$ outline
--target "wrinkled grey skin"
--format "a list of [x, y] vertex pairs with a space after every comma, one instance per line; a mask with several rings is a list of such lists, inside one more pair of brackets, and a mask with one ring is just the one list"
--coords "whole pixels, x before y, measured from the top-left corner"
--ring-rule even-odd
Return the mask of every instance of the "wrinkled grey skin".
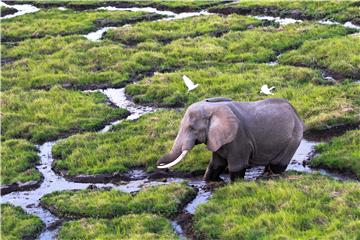
[[244, 177], [245, 171], [248, 167], [261, 165], [266, 166], [266, 169], [275, 173], [282, 173], [286, 168], [299, 145], [302, 138], [304, 125], [295, 110], [287, 100], [274, 98], [253, 102], [237, 102], [230, 99], [222, 98], [213, 98], [192, 104], [187, 110], [181, 122], [180, 128], [171, 151], [162, 158], [158, 160], [157, 165], [166, 164], [175, 160], [185, 150], [191, 150], [194, 145], [202, 143], [206, 144], [208, 149], [213, 152], [212, 157], [206, 171], [204, 178], [207, 181], [215, 181], [220, 180], [219, 174], [227, 167], [229, 171], [231, 180]]

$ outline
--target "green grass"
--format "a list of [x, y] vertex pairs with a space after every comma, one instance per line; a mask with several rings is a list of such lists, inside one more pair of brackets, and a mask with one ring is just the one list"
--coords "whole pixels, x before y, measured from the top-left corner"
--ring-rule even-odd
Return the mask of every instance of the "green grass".
[[272, 26], [255, 28], [247, 31], [232, 31], [220, 37], [202, 36], [190, 39], [178, 39], [157, 50], [163, 52], [166, 57], [166, 61], [162, 64], [167, 67], [178, 68], [187, 66], [196, 67], [204, 67], [221, 63], [252, 62], [262, 63], [276, 60], [277, 55], [287, 50], [296, 48], [302, 45], [306, 41], [344, 35], [355, 31], [338, 25], [324, 25], [313, 23], [305, 22], [300, 24], [291, 24], [277, 28]]
[[117, 108], [113, 108], [104, 104], [106, 97], [100, 93], [83, 93], [64, 89], [60, 87], [54, 87], [48, 91], [40, 90], [34, 90], [27, 92], [17, 89], [6, 91], [1, 94], [2, 102], [2, 121], [1, 128], [3, 139], [20, 138], [29, 139], [30, 141], [38, 143], [53, 139], [76, 132], [96, 130], [101, 128], [107, 122], [116, 119], [125, 117], [128, 113], [125, 109]]
[[191, 39], [183, 38], [174, 41], [167, 45], [163, 45], [155, 41], [148, 41], [138, 44], [136, 48], [127, 48], [109, 41], [91, 42], [80, 36], [52, 37], [21, 42], [18, 46], [8, 47], [3, 47], [2, 53], [4, 58], [14, 58], [18, 60], [3, 66], [2, 71], [2, 88], [6, 90], [16, 86], [24, 89], [45, 88], [58, 84], [68, 87], [85, 89], [103, 86], [123, 86], [132, 79], [137, 78], [148, 72], [169, 70], [186, 67], [202, 68], [221, 63], [252, 62], [266, 62], [275, 60], [277, 54], [286, 50], [298, 47], [306, 40], [325, 38], [346, 34], [352, 31], [340, 26], [332, 26], [307, 23], [302, 24], [294, 24], [279, 28], [270, 27], [256, 28], [248, 31], [230, 32], [220, 37], [203, 36]]
[[320, 144], [316, 146], [316, 150], [320, 155], [314, 157], [310, 162], [310, 166], [321, 167], [325, 167], [329, 169], [334, 170], [341, 172], [350, 172], [355, 174], [360, 179], [360, 130], [354, 130], [348, 132], [341, 136], [333, 138], [329, 143]]
[[272, 0], [250, 1], [242, 1], [229, 5], [221, 5], [211, 8], [210, 11], [219, 12], [226, 10], [231, 12], [259, 14], [267, 14], [279, 16], [287, 16], [304, 19], [329, 19], [342, 22], [349, 21], [353, 21], [357, 22], [360, 18], [360, 10], [358, 1], [337, 1], [333, 0], [319, 1], [276, 1]]
[[[279, 65], [271, 66], [264, 64], [253, 64], [241, 63], [230, 65], [226, 64], [208, 68], [181, 70], [169, 73], [157, 74], [151, 77], [146, 78], [135, 84], [128, 85], [126, 88], [126, 93], [132, 96], [135, 102], [146, 104], [152, 103], [163, 107], [186, 106], [206, 98], [218, 96], [223, 96], [232, 98], [241, 101], [249, 101], [260, 100], [267, 97], [259, 93], [260, 89], [263, 84], [267, 84], [270, 86], [276, 86], [277, 90], [290, 87], [300, 87], [309, 82], [322, 82], [321, 76], [319, 72], [306, 68]], [[199, 88], [189, 92], [182, 79], [183, 74], [187, 76], [195, 82], [199, 84]]]
[[154, 40], [162, 42], [168, 42], [176, 39], [190, 37], [194, 37], [206, 34], [221, 34], [230, 31], [238, 31], [245, 30], [250, 26], [254, 27], [261, 25], [261, 21], [254, 18], [234, 14], [227, 16], [211, 15], [188, 18], [171, 21], [166, 21], [146, 22], [138, 23], [132, 26], [118, 28], [110, 30], [106, 33], [105, 38], [120, 42], [128, 45], [132, 45], [149, 40]]
[[319, 67], [327, 70], [341, 76], [355, 79], [360, 79], [360, 35], [356, 33], [356, 35], [334, 38], [310, 41], [305, 42], [300, 48], [286, 53], [280, 56], [279, 61], [285, 64], [300, 65], [304, 66]]
[[[206, 98], [220, 96], [229, 97], [237, 101], [254, 101], [268, 98], [259, 93], [262, 85], [265, 84], [276, 87], [273, 97], [287, 98], [293, 104], [305, 121], [306, 125], [311, 129], [323, 129], [330, 125], [338, 124], [359, 123], [360, 102], [358, 97], [360, 93], [360, 85], [349, 83], [339, 84], [331, 86], [327, 85], [318, 85], [325, 82], [321, 79], [320, 72], [306, 68], [294, 67], [278, 65], [274, 66], [255, 64], [235, 64], [231, 66], [227, 65], [202, 69], [182, 70], [171, 73], [157, 74], [150, 78], [146, 78], [138, 83], [133, 85], [127, 85], [126, 90], [127, 94], [131, 95], [136, 102], [144, 104], [154, 103], [160, 106], [186, 106]], [[198, 88], [189, 93], [182, 80], [182, 75], [186, 75], [196, 83], [200, 84]]]
[[[154, 18], [156, 14], [151, 14], [143, 12], [117, 11], [108, 11], [104, 10], [76, 12], [71, 10], [46, 9], [48, 10], [42, 10], [35, 13], [22, 15], [15, 18], [7, 19], [2, 19], [2, 33], [1, 37], [2, 41], [16, 41], [31, 38], [36, 38], [43, 37], [47, 35], [52, 35], [54, 36], [59, 35], [84, 34], [95, 30], [101, 27], [115, 25], [120, 25], [131, 22]], [[160, 18], [158, 14], [156, 18]]]
[[31, 215], [27, 214], [21, 207], [15, 207], [9, 204], [1, 204], [1, 239], [5, 240], [22, 239], [35, 239], [38, 234], [42, 231], [45, 225], [38, 217]]
[[11, 57], [19, 60], [2, 66], [2, 89], [5, 90], [15, 87], [20, 87], [24, 89], [41, 88], [48, 88], [57, 84], [60, 84], [67, 87], [86, 89], [108, 86], [114, 86], [118, 87], [122, 86], [131, 79], [153, 69], [166, 59], [164, 55], [153, 51], [142, 51], [136, 52], [132, 49], [127, 49], [117, 44], [114, 44], [108, 41], [92, 42], [81, 36], [74, 35], [65, 37], [50, 37], [24, 41], [13, 47], [4, 47], [2, 53], [4, 58]]
[[205, 239], [324, 239], [357, 239], [360, 235], [360, 207], [359, 203], [360, 193], [360, 186], [358, 182], [343, 182], [316, 175], [291, 175], [282, 179], [254, 181], [240, 181], [216, 190], [209, 202], [199, 206], [195, 214], [195, 231], [198, 238]]
[[81, 0], [77, 1], [61, 0], [34, 0], [30, 1], [37, 5], [46, 7], [57, 6], [61, 5], [69, 8], [80, 9], [91, 9], [102, 6], [132, 7], [155, 7], [159, 9], [170, 10], [175, 12], [194, 11], [199, 11], [202, 9], [225, 2], [221, 0], [200, 0], [202, 1], [194, 0], [186, 0], [178, 1], [164, 0], [140, 1], [128, 0], [124, 1], [104, 0]]
[[[58, 170], [67, 170], [69, 175], [75, 175], [80, 173], [87, 174], [96, 174], [103, 173], [124, 172], [134, 167], [143, 167], [148, 171], [156, 170], [156, 162], [161, 156], [170, 151], [174, 140], [177, 134], [178, 127], [183, 114], [175, 111], [159, 111], [155, 113], [145, 115], [135, 121], [124, 121], [115, 127], [114, 131], [102, 134], [90, 133], [75, 135], [55, 144], [52, 150], [53, 156], [57, 159], [54, 163], [54, 168]], [[198, 145], [187, 156], [185, 160], [172, 169], [175, 171], [188, 172], [205, 171], [208, 162], [210, 158], [210, 152], [205, 150], [205, 145]]]
[[109, 218], [134, 213], [150, 213], [160, 215], [167, 217], [174, 217], [185, 203], [195, 197], [195, 191], [190, 187], [183, 183], [170, 183], [172, 184], [145, 188], [134, 196], [128, 193], [117, 190], [107, 190], [103, 189], [54, 192], [44, 196], [41, 200], [42, 205], [49, 209], [57, 215], [62, 217], [79, 218], [84, 217]]
[[165, 240], [178, 239], [172, 228], [171, 223], [163, 217], [147, 214], [141, 214], [137, 215], [132, 214], [112, 219], [83, 219], [76, 221], [65, 222], [58, 235], [58, 239], [110, 239], [149, 240]]
[[35, 146], [27, 141], [19, 139], [20, 140], [13, 140], [3, 141], [1, 144], [1, 175], [0, 184], [11, 184], [16, 182], [20, 182], [37, 181], [41, 179], [41, 174], [35, 169], [35, 165], [39, 162], [39, 158], [37, 154], [37, 150]]

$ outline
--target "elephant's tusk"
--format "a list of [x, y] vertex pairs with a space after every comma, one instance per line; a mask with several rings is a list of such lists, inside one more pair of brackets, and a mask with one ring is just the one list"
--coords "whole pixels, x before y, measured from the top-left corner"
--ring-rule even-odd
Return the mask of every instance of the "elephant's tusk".
[[175, 160], [169, 163], [164, 165], [165, 164], [161, 164], [158, 166], [156, 167], [160, 169], [169, 168], [175, 165], [181, 161], [185, 156], [187, 154], [188, 150], [184, 150], [179, 157]]

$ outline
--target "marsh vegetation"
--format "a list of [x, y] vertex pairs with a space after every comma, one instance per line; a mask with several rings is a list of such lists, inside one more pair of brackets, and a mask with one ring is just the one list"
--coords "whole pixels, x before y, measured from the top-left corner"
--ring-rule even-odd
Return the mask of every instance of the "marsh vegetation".
[[[205, 98], [223, 96], [238, 101], [254, 101], [274, 97], [287, 98], [305, 121], [307, 132], [330, 132], [335, 128], [356, 128], [360, 122], [360, 51], [359, 30], [355, 27], [349, 28], [337, 22], [359, 24], [359, 2], [319, 1], [162, 1], [69, 1], [58, 0], [54, 1], [20, 1], [41, 7], [40, 11], [2, 20], [1, 51], [2, 60], [1, 189], [6, 185], [38, 182], [46, 191], [27, 191], [22, 194], [15, 192], [3, 197], [1, 209], [1, 233], [4, 239], [34, 239], [44, 228], [42, 221], [59, 218], [65, 223], [56, 225], [52, 238], [65, 239], [108, 239], [113, 238], [136, 239], [176, 239], [184, 235], [191, 239], [245, 239], [314, 238], [355, 239], [359, 237], [359, 181], [339, 181], [311, 173], [303, 174], [287, 173], [283, 176], [253, 181], [239, 181], [230, 185], [216, 184], [207, 186], [201, 181], [189, 177], [200, 176], [205, 172], [211, 153], [202, 145], [196, 146], [182, 162], [168, 172], [156, 171], [156, 160], [170, 149], [177, 134], [179, 124], [186, 107]], [[353, 130], [317, 145], [315, 157], [310, 155], [309, 166], [328, 169], [359, 178], [360, 172], [359, 144], [360, 139], [359, 130]], [[129, 105], [119, 105], [119, 99], [106, 98], [105, 91], [82, 91], [87, 90], [125, 87]], [[158, 20], [165, 17], [158, 10], [169, 10], [180, 13], [198, 11], [204, 15], [172, 20]], [[259, 18], [258, 14], [291, 17], [304, 20], [284, 25]], [[109, 26], [117, 27], [107, 31], [99, 41], [88, 40], [84, 35]], [[166, 108], [137, 118], [140, 113], [133, 112], [136, 105]], [[184, 74], [200, 86], [189, 92], [181, 78]], [[185, 206], [190, 200], [193, 208], [210, 197], [212, 190], [213, 195], [208, 202], [197, 208], [194, 216], [187, 211]], [[260, 87], [265, 84], [275, 87], [274, 95], [260, 94]], [[121, 181], [111, 176], [128, 176], [140, 172], [139, 176]], [[143, 11], [118, 9], [132, 7], [156, 7]], [[110, 183], [99, 183], [101, 175], [108, 176]], [[70, 186], [57, 188], [51, 185], [55, 177], [55, 184], [65, 184]], [[39, 216], [33, 216], [8, 202], [21, 206], [28, 212]], [[151, 177], [158, 179], [154, 187], [142, 187], [156, 182]], [[41, 175], [41, 169], [48, 169], [49, 173]], [[154, 110], [144, 108], [141, 114]], [[79, 176], [83, 183], [74, 183]], [[2, 16], [8, 12], [2, 6]], [[47, 233], [53, 232], [47, 223]], [[89, 187], [86, 180], [96, 184]], [[178, 16], [166, 11], [167, 16]], [[42, 235], [40, 239], [50, 238]]]

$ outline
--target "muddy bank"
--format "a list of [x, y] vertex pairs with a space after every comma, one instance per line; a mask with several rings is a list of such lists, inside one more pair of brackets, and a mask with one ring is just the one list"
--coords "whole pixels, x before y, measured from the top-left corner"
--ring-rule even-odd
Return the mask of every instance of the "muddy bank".
[[331, 77], [333, 80], [341, 82], [342, 81], [346, 79], [348, 79], [355, 80], [360, 79], [360, 74], [347, 75], [342, 73], [330, 70], [324, 67], [317, 64], [296, 63], [294, 66], [299, 67], [308, 67], [316, 69], [314, 70], [319, 70], [321, 71], [323, 76], [326, 80], [330, 80]]
[[314, 18], [298, 10], [290, 10], [280, 9], [272, 7], [237, 7], [227, 6], [225, 7], [215, 8], [211, 8], [210, 7], [209, 12], [213, 13], [217, 13], [229, 15], [234, 13], [242, 15], [264, 15], [280, 17], [286, 17], [301, 20], [313, 20]]
[[[106, 1], [94, 3], [88, 3], [76, 4], [76, 2], [67, 1], [61, 2], [45, 2], [33, 1], [29, 1], [22, 1], [22, 4], [31, 4], [37, 7], [42, 8], [47, 8], [64, 7], [78, 11], [89, 10], [95, 9], [101, 7], [111, 6], [119, 8], [144, 7], [149, 7], [156, 8], [163, 11], [172, 11], [176, 13], [189, 12], [194, 12], [211, 7], [213, 7], [221, 4], [233, 2], [229, 0], [219, 1], [218, 2], [208, 1], [208, 3], [201, 6], [167, 6], [160, 3], [152, 2], [145, 2], [137, 1], [139, 2], [125, 1]], [[2, 1], [8, 4], [11, 5], [15, 2], [11, 0], [4, 0]]]
[[[235, 13], [242, 15], [264, 15], [277, 17], [288, 18], [292, 18], [298, 20], [328, 20], [326, 14], [319, 15], [315, 16], [301, 11], [297, 9], [290, 9], [280, 8], [269, 6], [259, 6], [253, 7], [239, 6], [235, 6], [227, 5], [229, 6], [217, 7], [213, 7], [209, 8], [209, 12], [223, 14], [227, 15]], [[340, 23], [346, 23], [359, 24], [360, 19], [356, 17], [350, 20], [345, 20]]]
[[1, 17], [5, 17], [5, 16], [13, 14], [19, 11], [14, 8], [10, 7], [4, 7], [6, 8], [2, 9], [1, 13]]
[[342, 135], [346, 132], [351, 130], [360, 129], [360, 125], [358, 124], [338, 124], [336, 125], [329, 126], [325, 129], [317, 130], [306, 130], [304, 133], [304, 138], [310, 141], [315, 141], [319, 142], [324, 141], [328, 141], [332, 139], [330, 138], [336, 137]]
[[43, 180], [43, 176], [41, 176], [41, 179], [37, 181], [19, 182], [14, 183], [10, 184], [1, 185], [0, 188], [0, 195], [2, 196], [8, 194], [12, 192], [19, 191], [26, 191], [33, 190], [39, 187], [40, 187], [41, 184]]

